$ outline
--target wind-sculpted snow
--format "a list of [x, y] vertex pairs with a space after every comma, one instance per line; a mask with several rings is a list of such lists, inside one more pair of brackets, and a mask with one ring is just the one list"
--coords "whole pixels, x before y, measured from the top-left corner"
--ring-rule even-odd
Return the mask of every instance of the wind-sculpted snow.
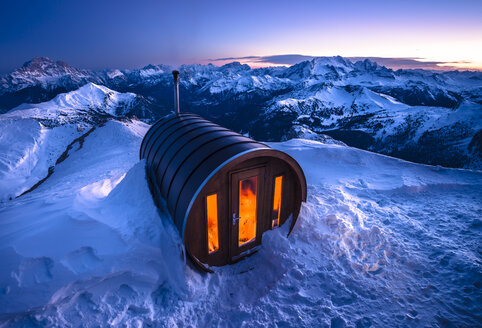
[[216, 269], [214, 274], [199, 273], [184, 262], [180, 239], [165, 211], [156, 209], [148, 189], [143, 162], [138, 162], [139, 145], [148, 126], [137, 121], [127, 122], [109, 121], [86, 137], [82, 148], [73, 150], [44, 183], [30, 193], [0, 205], [0, 309], [2, 326], [152, 326], [159, 327], [188, 326], [205, 327], [212, 326], [311, 327], [478, 326], [482, 319], [481, 266], [480, 241], [482, 237], [482, 172], [419, 165], [337, 144], [297, 139], [270, 145], [290, 154], [301, 164], [308, 181], [308, 200], [291, 235], [286, 237], [288, 225], [264, 234], [262, 250], [237, 264]]
[[[144, 173], [144, 163], [136, 163], [141, 138], [148, 128], [141, 122], [123, 123], [111, 121], [91, 134], [85, 141], [84, 147], [76, 151], [66, 160], [57, 166], [53, 175], [37, 189], [13, 201], [3, 203], [0, 212], [0, 251], [2, 255], [0, 308], [3, 315], [24, 320], [28, 309], [47, 313], [51, 310], [66, 308], [54, 321], [58, 326], [88, 324], [82, 317], [89, 315], [87, 309], [72, 312], [80, 317], [69, 318], [69, 306], [77, 308], [86, 305], [82, 302], [94, 296], [96, 287], [102, 297], [118, 288], [122, 291], [133, 286], [138, 293], [145, 285], [160, 284], [164, 282], [170, 286], [176, 286], [183, 279], [178, 270], [183, 270], [184, 264], [181, 258], [178, 238], [166, 220], [161, 220], [150, 195]], [[111, 288], [106, 288], [109, 281], [113, 282]]]
[[67, 124], [49, 129], [36, 120], [31, 118], [22, 118], [8, 119], [1, 115], [0, 120], [0, 201], [16, 197], [31, 187], [45, 177], [49, 173], [49, 168], [54, 166], [56, 161], [66, 148], [73, 140], [82, 135], [83, 131], [77, 126], [73, 124]]

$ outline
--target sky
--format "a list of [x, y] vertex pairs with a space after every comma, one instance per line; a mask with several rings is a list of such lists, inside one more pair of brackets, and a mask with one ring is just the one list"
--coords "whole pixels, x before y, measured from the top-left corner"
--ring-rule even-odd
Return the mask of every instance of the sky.
[[214, 1], [210, 0], [196, 1], [179, 0], [175, 1], [132, 1], [84, 0], [80, 1], [38, 0], [1, 0], [0, 5], [0, 73], [11, 71], [36, 56], [44, 56], [57, 60], [62, 60], [76, 67], [93, 69], [114, 68], [135, 68], [150, 64], [169, 64], [174, 65], [211, 62], [218, 65], [227, 62], [219, 59], [233, 58], [256, 67], [271, 65], [290, 65], [300, 56], [330, 56], [387, 58], [398, 61], [434, 68], [482, 69], [482, 1], [462, 0], [375, 1], [343, 0], [334, 1], [272, 0]]

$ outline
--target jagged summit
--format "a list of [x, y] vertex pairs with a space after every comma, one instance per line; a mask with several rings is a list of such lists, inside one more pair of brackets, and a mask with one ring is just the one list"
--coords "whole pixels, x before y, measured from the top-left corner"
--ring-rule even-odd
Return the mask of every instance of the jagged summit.
[[63, 61], [55, 61], [47, 57], [43, 57], [35, 56], [32, 60], [28, 61], [23, 64], [22, 68], [27, 68], [31, 70], [46, 70], [46, 68], [51, 67], [59, 67], [70, 68], [72, 67], [65, 62]]
[[374, 71], [381, 67], [388, 70], [387, 68], [383, 66], [379, 66], [376, 62], [369, 59], [366, 59], [362, 61], [357, 61], [354, 65], [354, 67], [360, 70], [370, 71]]
[[22, 67], [14, 71], [10, 75], [14, 81], [14, 79], [21, 80], [22, 78], [31, 77], [39, 78], [46, 77], [59, 77], [69, 75], [75, 78], [85, 77], [89, 76], [90, 72], [89, 71], [75, 68], [63, 61], [54, 61], [47, 57], [34, 57], [33, 59], [24, 63]]
[[333, 56], [329, 57], [316, 57], [311, 60], [311, 62], [317, 65], [330, 65], [336, 67], [348, 67], [353, 65], [353, 62], [350, 60], [340, 56]]
[[229, 63], [222, 66], [221, 67], [222, 69], [226, 69], [243, 70], [250, 70], [251, 68], [249, 65], [245, 64], [241, 64], [240, 62], [236, 61]]
[[283, 76], [288, 78], [297, 80], [312, 79], [331, 79], [338, 80], [344, 76], [347, 73], [353, 70], [354, 66], [351, 61], [340, 56], [336, 56], [334, 57], [317, 57], [310, 60], [302, 62], [287, 68]]
[[0, 77], [0, 113], [24, 103], [36, 103], [46, 101], [63, 92], [74, 90], [89, 82], [93, 82], [99, 84], [104, 84], [105, 79], [101, 73], [88, 70], [75, 68], [62, 61], [55, 61], [46, 57], [34, 57], [32, 60], [28, 61], [20, 68], [4, 76]]

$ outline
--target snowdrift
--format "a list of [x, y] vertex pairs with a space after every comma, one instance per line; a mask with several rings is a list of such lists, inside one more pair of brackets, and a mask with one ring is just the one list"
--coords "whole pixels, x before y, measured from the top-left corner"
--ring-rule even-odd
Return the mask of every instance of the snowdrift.
[[308, 181], [308, 200], [289, 239], [284, 228], [267, 232], [263, 237], [263, 246], [258, 253], [235, 265], [219, 268], [215, 274], [201, 274], [185, 264], [181, 243], [165, 213], [157, 211], [149, 193], [143, 163], [138, 161], [138, 151], [142, 137], [149, 126], [137, 121], [111, 121], [87, 135], [81, 147], [74, 147], [65, 160], [56, 165], [53, 174], [34, 190], [18, 198], [0, 202], [0, 320], [3, 326], [97, 326], [116, 325], [139, 326], [307, 326], [358, 327], [479, 325], [482, 317], [481, 268], [480, 241], [482, 237], [482, 173], [477, 171], [449, 169], [414, 164], [337, 144], [297, 139], [270, 145], [291, 155], [301, 164]]

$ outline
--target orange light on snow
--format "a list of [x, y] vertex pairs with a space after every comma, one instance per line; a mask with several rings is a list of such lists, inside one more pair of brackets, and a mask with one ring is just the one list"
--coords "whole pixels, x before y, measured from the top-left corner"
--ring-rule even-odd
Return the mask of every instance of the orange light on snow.
[[239, 181], [239, 228], [238, 247], [248, 243], [256, 238], [256, 233], [257, 215], [256, 211], [257, 207], [257, 176]]
[[281, 204], [282, 186], [283, 176], [279, 176], [275, 178], [274, 198], [273, 207], [273, 214], [272, 229], [280, 224], [280, 214]]
[[218, 220], [217, 197], [217, 193], [212, 195], [208, 195], [206, 199], [208, 235], [208, 248], [209, 254], [219, 249], [218, 226]]

